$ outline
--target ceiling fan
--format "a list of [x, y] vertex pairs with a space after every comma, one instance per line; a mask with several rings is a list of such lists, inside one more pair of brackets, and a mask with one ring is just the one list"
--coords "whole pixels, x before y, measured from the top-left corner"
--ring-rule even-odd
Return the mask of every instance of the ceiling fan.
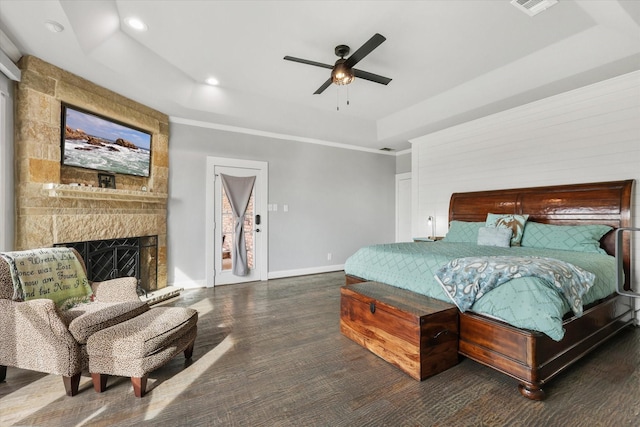
[[319, 88], [313, 94], [320, 94], [333, 83], [340, 85], [346, 85], [351, 83], [355, 77], [381, 84], [387, 85], [392, 79], [364, 71], [352, 68], [387, 39], [383, 36], [377, 33], [345, 60], [345, 56], [349, 55], [350, 49], [348, 45], [339, 45], [335, 47], [335, 54], [340, 57], [334, 65], [326, 64], [285, 55], [284, 60], [292, 61], [324, 68], [331, 69], [331, 77]]

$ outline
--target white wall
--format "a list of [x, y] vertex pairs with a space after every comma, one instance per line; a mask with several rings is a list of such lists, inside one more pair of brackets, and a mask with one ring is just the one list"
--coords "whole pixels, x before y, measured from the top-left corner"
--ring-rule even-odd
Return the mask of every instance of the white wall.
[[399, 174], [411, 172], [411, 150], [405, 150], [402, 152], [397, 153], [396, 160], [396, 173]]
[[[542, 100], [412, 140], [413, 202], [413, 218], [414, 235], [425, 234], [427, 215], [436, 215], [437, 235], [445, 235], [447, 228], [449, 197], [454, 192], [631, 179], [636, 179], [634, 199], [632, 206], [634, 226], [640, 226], [640, 113], [640, 71], [638, 71]], [[640, 250], [636, 249], [634, 258], [636, 286], [639, 281]]]
[[3, 73], [0, 73], [0, 204], [1, 208], [0, 217], [0, 251], [8, 251], [14, 249], [14, 202], [13, 175], [14, 171], [13, 162], [13, 82], [6, 77]]
[[[205, 273], [205, 187], [206, 157], [211, 156], [265, 161], [269, 163], [269, 204], [277, 203], [280, 208], [277, 212], [269, 212], [269, 277], [279, 277], [333, 269], [341, 269], [347, 257], [364, 245], [395, 241], [395, 156], [227, 131], [181, 123], [174, 119], [170, 125], [169, 161], [170, 165], [168, 219], [168, 283], [184, 286], [195, 284], [204, 285]], [[288, 204], [289, 212], [282, 212], [282, 204]], [[331, 260], [326, 259], [329, 252], [333, 255]]]

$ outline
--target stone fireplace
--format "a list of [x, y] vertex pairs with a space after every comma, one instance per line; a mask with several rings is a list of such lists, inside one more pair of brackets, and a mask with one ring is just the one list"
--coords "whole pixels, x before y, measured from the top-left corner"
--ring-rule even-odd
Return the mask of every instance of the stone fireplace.
[[[169, 131], [168, 116], [101, 87], [32, 56], [24, 56], [18, 64], [22, 72], [22, 80], [16, 87], [15, 138], [16, 250], [49, 246], [56, 244], [126, 238], [141, 236], [157, 236], [157, 290], [166, 287], [166, 233], [168, 174], [168, 147]], [[116, 174], [116, 188], [99, 188], [98, 171], [61, 165], [61, 103], [72, 105], [148, 131], [152, 134], [150, 177]]]

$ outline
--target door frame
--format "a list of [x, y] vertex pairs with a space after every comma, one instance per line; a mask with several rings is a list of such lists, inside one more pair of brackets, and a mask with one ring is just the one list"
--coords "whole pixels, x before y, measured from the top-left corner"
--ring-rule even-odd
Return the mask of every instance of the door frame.
[[[400, 183], [408, 180], [411, 184], [412, 180], [412, 175], [411, 172], [395, 174], [395, 241], [398, 242], [400, 241], [400, 237], [401, 215], [401, 206], [400, 187]], [[412, 212], [412, 208], [410, 205], [409, 212], [409, 229], [412, 229], [412, 223], [411, 218]], [[410, 188], [408, 195], [410, 204], [411, 205], [412, 192]], [[406, 196], [408, 194], [403, 194]]]
[[256, 256], [260, 261], [258, 265], [258, 276], [261, 281], [267, 280], [268, 270], [268, 217], [267, 213], [268, 201], [268, 162], [229, 158], [215, 157], [208, 156], [206, 165], [205, 232], [205, 257], [206, 287], [215, 287], [215, 276], [214, 261], [216, 254], [214, 241], [215, 237], [215, 166], [227, 167], [250, 168], [258, 170], [260, 187], [256, 189], [262, 194], [260, 205], [256, 207], [256, 212], [260, 212], [261, 216], [260, 233], [256, 233], [259, 240], [257, 246]]

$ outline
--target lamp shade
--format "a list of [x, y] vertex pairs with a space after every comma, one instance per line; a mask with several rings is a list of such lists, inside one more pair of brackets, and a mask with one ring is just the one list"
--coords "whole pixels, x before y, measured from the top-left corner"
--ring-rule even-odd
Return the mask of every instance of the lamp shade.
[[331, 74], [331, 78], [333, 83], [339, 85], [347, 85], [351, 83], [355, 78], [352, 70], [344, 66], [345, 59], [342, 58], [337, 60]]

